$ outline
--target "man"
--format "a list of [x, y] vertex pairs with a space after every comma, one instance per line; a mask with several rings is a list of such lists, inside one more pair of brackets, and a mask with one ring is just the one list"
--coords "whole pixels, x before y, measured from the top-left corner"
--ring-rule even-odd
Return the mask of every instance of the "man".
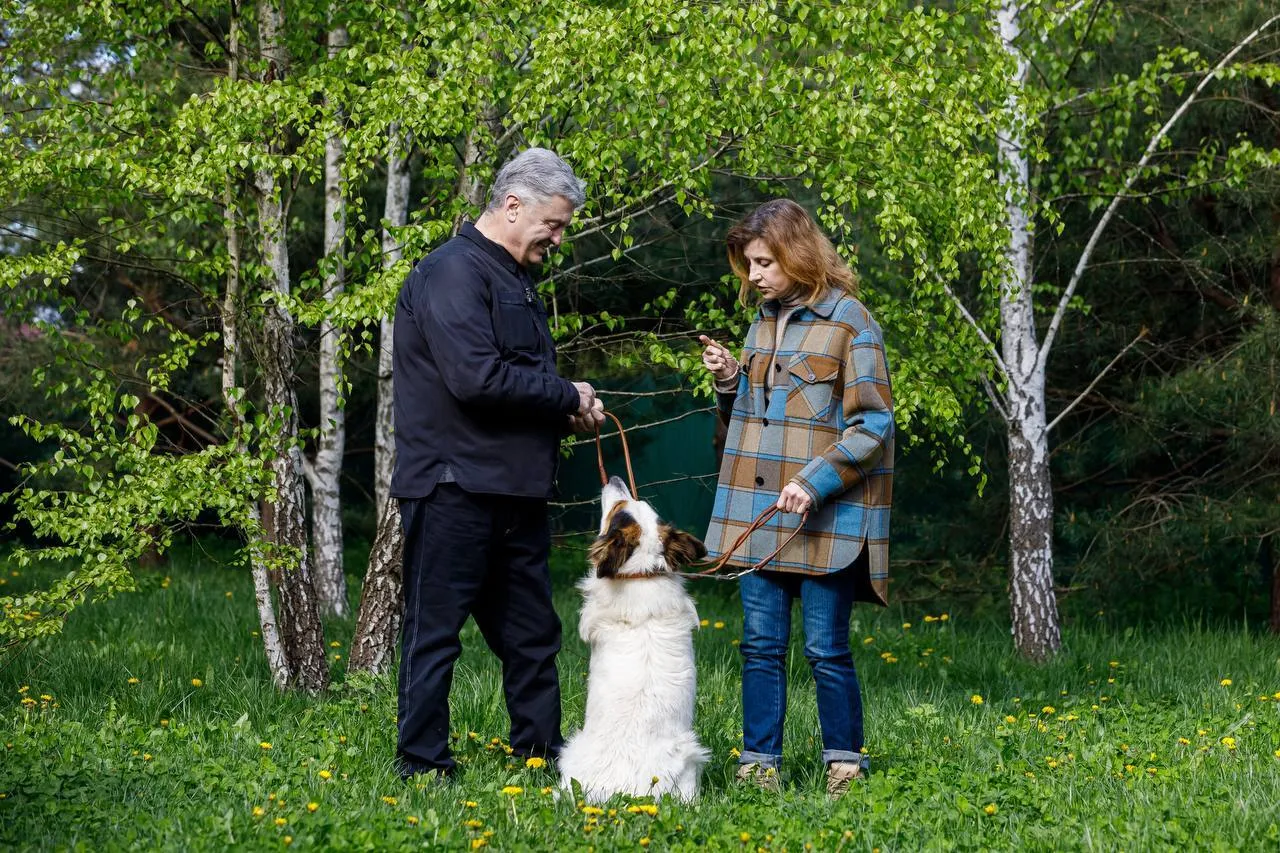
[[399, 293], [394, 325], [394, 398], [397, 459], [390, 492], [399, 502], [404, 533], [404, 617], [398, 695], [398, 766], [403, 778], [419, 773], [451, 774], [448, 697], [454, 664], [461, 651], [459, 633], [469, 614], [502, 664], [504, 692], [511, 722], [510, 743], [516, 755], [554, 758], [561, 746], [559, 685], [555, 657], [560, 647], [561, 625], [551, 603], [547, 503], [556, 467], [559, 440], [569, 428], [588, 431], [604, 419], [591, 385], [559, 377], [546, 314], [529, 273], [560, 240], [575, 211], [585, 200], [583, 185], [567, 164], [549, 150], [533, 148], [514, 157], [497, 174], [487, 209], [475, 224], [463, 224], [459, 234], [418, 263]]

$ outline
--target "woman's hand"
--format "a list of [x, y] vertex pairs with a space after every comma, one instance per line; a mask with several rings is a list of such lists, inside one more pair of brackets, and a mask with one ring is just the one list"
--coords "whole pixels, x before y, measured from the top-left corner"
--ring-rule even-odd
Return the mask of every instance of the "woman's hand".
[[800, 513], [808, 510], [812, 502], [810, 497], [804, 489], [794, 483], [788, 483], [781, 492], [776, 505], [782, 511], [790, 513]]
[[739, 365], [728, 349], [717, 343], [705, 335], [700, 335], [699, 340], [705, 347], [702, 353], [702, 361], [705, 367], [717, 381], [726, 381], [734, 377], [739, 369]]

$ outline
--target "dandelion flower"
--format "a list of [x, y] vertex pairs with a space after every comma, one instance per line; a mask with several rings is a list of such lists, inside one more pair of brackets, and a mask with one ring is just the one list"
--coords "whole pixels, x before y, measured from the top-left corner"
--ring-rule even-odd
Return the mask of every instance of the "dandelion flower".
[[1056, 713], [1056, 709], [1052, 706], [1047, 705], [1042, 708], [1042, 714], [1052, 715]]
[[1190, 744], [1190, 740], [1184, 737], [1178, 737], [1178, 743], [1185, 746]]
[[581, 811], [585, 814], [591, 816], [597, 816], [603, 814], [603, 809], [590, 805], [581, 807]]
[[274, 819], [275, 826], [281, 827], [285, 826], [288, 822], [286, 818], [282, 817], [278, 817]]
[[253, 817], [261, 817], [265, 814], [265, 810], [260, 806], [253, 806], [252, 813]]
[[283, 837], [283, 843], [287, 846], [291, 845], [293, 841], [292, 836], [287, 835]]
[[332, 778], [332, 774], [329, 770], [326, 769], [319, 771], [318, 775], [321, 780], [327, 781]]
[[526, 768], [536, 769], [543, 768], [546, 763], [543, 758], [536, 756], [532, 756], [526, 759], [525, 764]]
[[931, 615], [927, 615], [922, 618], [925, 623], [931, 623], [937, 621], [937, 617]]
[[700, 627], [708, 627], [710, 624], [710, 620], [706, 619], [700, 619]]
[[148, 762], [152, 760], [153, 756], [149, 753], [144, 753], [142, 757], [144, 761]]
[[317, 811], [319, 807], [318, 803], [313, 801], [308, 803], [306, 807], [308, 812], [313, 813]]
[[523, 793], [523, 787], [509, 785], [501, 788], [501, 793], [508, 796], [515, 796]]
[[191, 678], [191, 685], [194, 687], [199, 688], [203, 686], [202, 680], [198, 678]]
[[997, 813], [998, 809], [997, 805], [993, 803], [988, 803], [984, 808], [984, 812], [988, 815], [993, 815]]
[[416, 826], [419, 822], [419, 818], [415, 816], [411, 815], [407, 817], [407, 822], [412, 826]]
[[167, 728], [169, 724], [169, 719], [162, 719], [159, 721], [161, 728]]
[[651, 816], [656, 816], [658, 812], [658, 807], [654, 804], [640, 804], [627, 807], [627, 812], [634, 814], [645, 814]]
[[902, 630], [907, 630], [911, 629], [913, 623], [909, 622], [906, 622], [902, 623]]
[[334, 640], [329, 644], [331, 648], [340, 648], [343, 644], [339, 641]]
[[943, 613], [939, 616], [939, 620], [944, 622], [949, 621], [949, 613]]
[[271, 750], [273, 745], [269, 742], [263, 741], [259, 745], [262, 750]]
[[1228, 678], [1223, 678], [1220, 682], [1221, 686], [1227, 687], [1232, 685], [1232, 679]]
[[651, 842], [649, 837], [645, 836], [645, 837], [640, 838], [638, 842], [641, 847], [647, 848]]
[[477, 819], [469, 819], [463, 822], [463, 825], [469, 828], [476, 829], [483, 827], [484, 824], [482, 820]]
[[725, 627], [725, 623], [722, 621], [716, 621], [713, 626], [716, 629], [722, 629]]
[[393, 806], [397, 805], [398, 801], [396, 797], [383, 795], [381, 798], [384, 803], [388, 805]]
[[485, 847], [488, 843], [486, 838], [480, 837], [471, 840], [471, 849], [476, 850]]
[[1017, 718], [1012, 715], [1006, 715], [1004, 719], [1006, 723], [1012, 724], [1017, 722]]
[[750, 834], [746, 832], [742, 832], [739, 836], [740, 842], [745, 843], [749, 842], [751, 838]]
[[971, 703], [975, 705], [981, 705], [985, 702], [982, 696], [978, 694], [973, 694], [970, 699]]
[[868, 636], [863, 639], [863, 644], [868, 645], [874, 643], [875, 639], [873, 636]]
[[1228, 750], [1232, 750], [1236, 749], [1237, 743], [1235, 738], [1230, 736], [1224, 736], [1220, 741], [1221, 744], [1225, 746]]
[[136, 677], [130, 677], [127, 681], [128, 684], [133, 685], [139, 684], [140, 680]]
[[740, 757], [740, 751], [736, 748], [731, 748], [730, 753], [731, 757], [736, 758]]

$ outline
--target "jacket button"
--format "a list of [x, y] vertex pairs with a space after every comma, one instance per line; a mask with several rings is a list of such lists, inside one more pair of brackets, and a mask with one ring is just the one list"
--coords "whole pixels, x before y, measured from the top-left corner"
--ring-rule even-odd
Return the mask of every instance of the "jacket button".
[[769, 421], [767, 418], [763, 418], [765, 419], [762, 419], [763, 426], [768, 427], [769, 425]]
[[775, 364], [775, 370], [776, 372], [780, 372], [782, 370], [782, 366], [779, 362], [778, 364]]
[[755, 485], [759, 487], [764, 485], [764, 478], [758, 475], [755, 479]]
[[813, 373], [809, 373], [807, 378], [811, 381], [813, 381], [815, 377]]

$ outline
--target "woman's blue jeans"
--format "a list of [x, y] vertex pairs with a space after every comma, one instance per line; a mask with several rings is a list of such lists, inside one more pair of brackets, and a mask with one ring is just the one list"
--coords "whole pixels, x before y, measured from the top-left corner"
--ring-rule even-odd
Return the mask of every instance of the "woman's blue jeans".
[[805, 641], [804, 650], [815, 680], [824, 762], [843, 761], [867, 764], [863, 754], [863, 715], [859, 684], [849, 645], [849, 622], [854, 596], [854, 572], [860, 567], [856, 565], [828, 575], [805, 575], [764, 571], [745, 576], [739, 583], [744, 613], [744, 634], [741, 643], [744, 748], [739, 763], [778, 768], [781, 762], [787, 685], [786, 664], [791, 625], [792, 599], [800, 598]]

